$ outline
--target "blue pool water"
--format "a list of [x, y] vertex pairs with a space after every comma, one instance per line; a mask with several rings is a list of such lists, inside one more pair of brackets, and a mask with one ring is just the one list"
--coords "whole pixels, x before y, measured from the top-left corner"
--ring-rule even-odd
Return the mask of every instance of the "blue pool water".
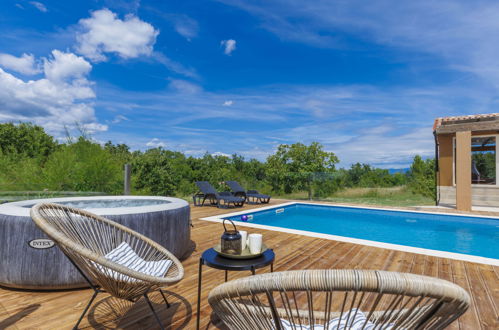
[[[375, 241], [409, 246], [499, 259], [499, 219], [484, 218], [408, 212], [379, 210], [303, 204], [294, 204], [280, 208], [275, 208], [258, 212], [246, 213], [250, 218], [247, 222], [252, 223], [320, 233]], [[227, 219], [241, 221], [241, 214]], [[280, 209], [284, 210], [280, 213], [276, 213]]]

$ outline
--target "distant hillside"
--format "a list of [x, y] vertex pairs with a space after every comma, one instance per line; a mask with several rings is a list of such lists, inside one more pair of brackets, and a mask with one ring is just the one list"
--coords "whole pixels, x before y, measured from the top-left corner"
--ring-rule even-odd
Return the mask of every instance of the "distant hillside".
[[399, 168], [395, 169], [388, 169], [388, 170], [390, 174], [401, 173], [406, 173], [411, 169], [409, 168]]

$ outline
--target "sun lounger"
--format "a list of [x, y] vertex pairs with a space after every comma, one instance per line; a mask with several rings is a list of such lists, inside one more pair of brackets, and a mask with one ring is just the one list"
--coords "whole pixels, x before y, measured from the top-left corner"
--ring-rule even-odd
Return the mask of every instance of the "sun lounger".
[[218, 192], [209, 182], [205, 181], [197, 181], [196, 184], [200, 191], [193, 196], [194, 206], [203, 206], [206, 200], [209, 200], [211, 205], [217, 205], [217, 207], [229, 207], [231, 204], [235, 207], [241, 207], [244, 205], [245, 199], [241, 197], [235, 196], [229, 192]]
[[225, 181], [225, 182], [230, 188], [235, 196], [240, 196], [246, 198], [244, 199], [248, 201], [248, 203], [261, 203], [265, 204], [270, 202], [271, 196], [259, 193], [257, 190], [247, 190], [247, 191], [236, 181]]

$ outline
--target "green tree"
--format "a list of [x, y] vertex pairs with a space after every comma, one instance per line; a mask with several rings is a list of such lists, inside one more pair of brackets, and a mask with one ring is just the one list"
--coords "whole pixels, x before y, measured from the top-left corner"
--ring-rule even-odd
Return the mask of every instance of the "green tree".
[[104, 145], [104, 149], [115, 158], [120, 161], [124, 164], [130, 161], [131, 161], [132, 153], [130, 152], [130, 148], [128, 145], [124, 144], [118, 144], [114, 145], [111, 141], [109, 141]]
[[392, 175], [387, 169], [382, 169], [373, 167], [367, 164], [356, 163], [352, 165], [350, 169], [346, 171], [345, 186], [350, 187], [391, 187], [406, 184], [407, 180], [407, 176], [402, 173], [396, 173]]
[[41, 126], [34, 125], [30, 123], [21, 123], [17, 124], [9, 123], [0, 124], [0, 150], [3, 155], [23, 155], [32, 158], [46, 158], [56, 149], [57, 145], [53, 137], [47, 134]]
[[301, 143], [296, 143], [291, 145], [283, 144], [279, 146], [276, 153], [267, 158], [267, 179], [274, 191], [289, 193], [299, 190], [307, 190], [311, 200], [312, 196], [312, 189], [315, 175], [319, 173], [331, 173], [335, 171], [335, 164], [339, 161], [334, 153], [324, 151], [322, 146], [319, 142], [314, 142], [308, 146]]
[[69, 190], [80, 191], [92, 191], [112, 193], [117, 193], [121, 191], [122, 187], [123, 167], [121, 162], [112, 156], [113, 155], [99, 144], [91, 141], [81, 136], [76, 142], [68, 144], [61, 145], [56, 152], [52, 153], [48, 159], [43, 169], [44, 180], [48, 189], [53, 190], [65, 191]]
[[42, 168], [39, 159], [35, 158], [31, 158], [21, 155], [3, 155], [0, 150], [0, 190], [21, 191], [27, 190], [31, 191], [36, 190], [41, 190], [46, 188], [42, 173]]
[[408, 185], [409, 189], [414, 193], [420, 194], [428, 197], [435, 198], [436, 194], [435, 183], [435, 160], [431, 158], [424, 160], [418, 154], [414, 158], [408, 174], [409, 179]]
[[134, 188], [138, 189], [141, 193], [166, 196], [169, 195], [173, 195], [175, 191], [175, 183], [172, 175], [171, 156], [169, 151], [160, 148], [152, 148], [144, 152], [135, 152], [133, 155], [132, 166], [133, 180]]

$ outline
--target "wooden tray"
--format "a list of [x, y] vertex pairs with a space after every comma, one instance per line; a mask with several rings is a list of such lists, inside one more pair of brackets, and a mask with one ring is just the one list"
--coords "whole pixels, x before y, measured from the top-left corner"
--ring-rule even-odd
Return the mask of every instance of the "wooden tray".
[[214, 248], [215, 251], [221, 256], [232, 259], [250, 259], [259, 257], [268, 249], [266, 245], [263, 242], [262, 245], [261, 252], [256, 254], [251, 254], [251, 253], [248, 246], [246, 249], [244, 249], [240, 255], [228, 254], [222, 252], [221, 249], [221, 245], [217, 244]]

